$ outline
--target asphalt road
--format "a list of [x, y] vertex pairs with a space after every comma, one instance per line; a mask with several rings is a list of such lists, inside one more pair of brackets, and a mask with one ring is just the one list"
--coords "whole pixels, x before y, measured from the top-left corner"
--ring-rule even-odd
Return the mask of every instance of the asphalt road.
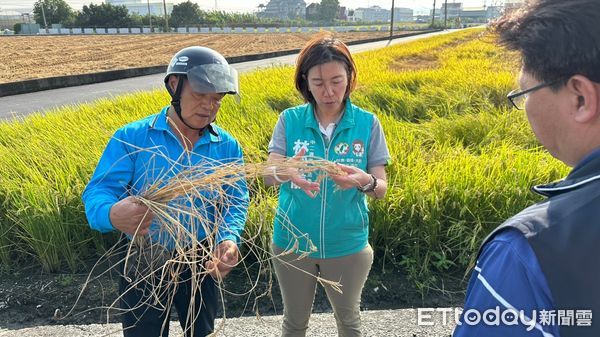
[[[11, 96], [0, 97], [0, 120], [7, 120], [28, 115], [33, 112], [49, 110], [66, 105], [77, 104], [92, 102], [98, 99], [139, 91], [146, 91], [164, 87], [163, 82], [164, 74], [151, 75], [80, 86], [57, 89]], [[240, 73], [274, 65], [293, 65], [296, 59], [297, 54], [266, 59], [232, 64]], [[381, 41], [349, 46], [352, 53], [383, 48], [387, 46], [403, 43], [451, 32], [452, 30], [445, 31], [394, 39], [390, 41]]]
[[[454, 327], [453, 310], [448, 307], [445, 323], [442, 311], [427, 311], [427, 315], [421, 316], [421, 324], [418, 324], [417, 309], [386, 310], [378, 311], [362, 311], [363, 335], [369, 337], [449, 337]], [[0, 337], [65, 337], [69, 336], [94, 337], [106, 336], [111, 337], [122, 336], [120, 324], [92, 324], [88, 325], [62, 325], [40, 326], [21, 329], [8, 329], [0, 327]], [[217, 321], [216, 326], [221, 326], [215, 336], [232, 337], [277, 337], [281, 335], [281, 316], [266, 316], [259, 320], [255, 317], [227, 318], [221, 327], [222, 319]], [[313, 314], [310, 321], [307, 336], [316, 337], [338, 336], [334, 318], [332, 312], [323, 314]], [[173, 337], [183, 337], [182, 331], [177, 322], [171, 322], [169, 335]]]

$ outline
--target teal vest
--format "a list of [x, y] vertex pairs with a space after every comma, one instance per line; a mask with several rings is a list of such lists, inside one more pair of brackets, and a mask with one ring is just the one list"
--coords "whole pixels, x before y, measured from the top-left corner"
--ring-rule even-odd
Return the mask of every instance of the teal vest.
[[[311, 198], [301, 189], [289, 182], [281, 185], [277, 212], [274, 223], [273, 241], [278, 246], [285, 249], [293, 249], [296, 254], [308, 253], [311, 258], [331, 258], [349, 255], [361, 251], [368, 243], [369, 219], [365, 195], [354, 188], [342, 190], [329, 178], [321, 180], [320, 187], [321, 191], [315, 198]], [[333, 162], [355, 166], [367, 171], [367, 158], [371, 130], [374, 118], [372, 114], [352, 104], [347, 100], [344, 114], [337, 126], [328, 145], [321, 133], [311, 103], [287, 109], [283, 112], [286, 130], [286, 157], [292, 157], [302, 149], [306, 148], [306, 156], [323, 158]], [[308, 181], [316, 181], [319, 172], [304, 175]]]

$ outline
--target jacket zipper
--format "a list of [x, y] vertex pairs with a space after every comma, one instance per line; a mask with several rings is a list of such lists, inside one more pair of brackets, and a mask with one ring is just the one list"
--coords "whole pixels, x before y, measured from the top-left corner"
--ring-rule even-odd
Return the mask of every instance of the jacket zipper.
[[[327, 181], [329, 181], [325, 177], [324, 182], [323, 191], [323, 196], [321, 205], [320, 234], [321, 234], [320, 241], [320, 245], [321, 249], [319, 254], [321, 258], [325, 258], [325, 246], [324, 242], [325, 230], [325, 207], [327, 199], [327, 185], [328, 187]], [[337, 127], [326, 147], [322, 132], [318, 131], [325, 153], [325, 159], [329, 161], [329, 153], [331, 145], [335, 137], [339, 133]]]

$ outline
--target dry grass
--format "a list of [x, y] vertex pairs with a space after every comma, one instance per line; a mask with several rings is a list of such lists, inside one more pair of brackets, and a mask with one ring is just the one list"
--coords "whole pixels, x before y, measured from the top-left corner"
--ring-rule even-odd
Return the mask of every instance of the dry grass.
[[[86, 36], [22, 36], [0, 37], [1, 44], [0, 53], [0, 83], [67, 75], [71, 75], [140, 67], [166, 65], [178, 50], [193, 45], [207, 46], [220, 52], [227, 57], [301, 48], [314, 33], [272, 33], [270, 34], [164, 34], [119, 36], [121, 35], [100, 36], [96, 35]], [[388, 36], [388, 32], [354, 32], [336, 34], [345, 42]]]
[[390, 65], [390, 70], [398, 72], [411, 71], [418, 71], [436, 68], [440, 65], [439, 64], [438, 57], [432, 53], [433, 54], [426, 54], [416, 55], [404, 58], [399, 59], [394, 62]]

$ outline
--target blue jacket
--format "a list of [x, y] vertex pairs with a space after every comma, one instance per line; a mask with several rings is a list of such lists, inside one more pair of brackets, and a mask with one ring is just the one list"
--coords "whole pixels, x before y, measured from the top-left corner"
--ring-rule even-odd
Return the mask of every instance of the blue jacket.
[[468, 288], [465, 309], [483, 311], [496, 306], [521, 310], [537, 323], [527, 332], [527, 324], [492, 326], [483, 323], [471, 325], [465, 324], [468, 319], [464, 314], [454, 333], [454, 337], [479, 336], [512, 336], [575, 337], [600, 336], [600, 324], [593, 321], [593, 313], [600, 313], [600, 244], [600, 216], [600, 148], [586, 156], [569, 174], [565, 179], [550, 184], [535, 186], [532, 190], [548, 198], [527, 208], [509, 219], [490, 234], [484, 242]]
[[[115, 230], [109, 219], [110, 208], [118, 201], [128, 196], [142, 194], [151, 184], [163, 182], [189, 167], [201, 165], [206, 167], [208, 173], [215, 164], [230, 162], [243, 163], [242, 151], [237, 141], [225, 131], [217, 126], [212, 126], [215, 134], [206, 131], [198, 141], [191, 152], [186, 152], [168, 124], [167, 117], [168, 106], [159, 113], [129, 124], [116, 131], [106, 147], [91, 179], [84, 191], [83, 198], [87, 218], [91, 228], [103, 232]], [[211, 224], [217, 222], [218, 228], [216, 235], [217, 242], [228, 239], [239, 243], [246, 219], [249, 196], [245, 180], [241, 179], [234, 185], [223, 186], [226, 203], [220, 203], [210, 191], [198, 191], [203, 197], [194, 199], [194, 205], [190, 205], [188, 200], [173, 200], [172, 205], [178, 208], [193, 207], [195, 212], [203, 212], [202, 216]], [[179, 221], [187, 226], [194, 226], [200, 241], [207, 236], [206, 230], [213, 231], [178, 213]], [[159, 240], [171, 247], [168, 238], [160, 237], [157, 224], [153, 223], [150, 228], [150, 235], [153, 241]]]
[[[476, 337], [480, 336], [491, 337], [559, 337], [558, 324], [544, 321], [544, 311], [555, 314], [554, 323], [558, 319], [550, 290], [535, 254], [524, 236], [517, 229], [510, 229], [500, 233], [485, 245], [480, 255], [470, 280], [462, 316], [459, 323], [454, 332], [453, 337]], [[487, 324], [482, 318], [477, 321], [477, 314], [481, 315], [488, 310], [494, 311], [497, 306], [500, 315], [506, 312], [507, 318], [503, 321], [499, 318], [497, 325], [495, 318], [487, 318], [493, 324]], [[515, 319], [507, 314], [509, 308], [521, 311], [529, 319], [536, 320], [528, 324], [520, 319]], [[465, 314], [471, 316], [466, 319]]]
[[[296, 186], [291, 183], [282, 184], [280, 189], [278, 210], [275, 218], [273, 240], [275, 244], [282, 248], [291, 248], [297, 245], [295, 252], [299, 254], [307, 252], [314, 258], [329, 258], [349, 255], [361, 251], [368, 243], [369, 217], [365, 195], [356, 189], [340, 190], [330, 178], [321, 180], [321, 191], [316, 198], [311, 198]], [[335, 162], [358, 167], [366, 171], [369, 139], [374, 116], [370, 113], [352, 104], [348, 100], [344, 114], [333, 134], [330, 143], [326, 144], [322, 135], [311, 104], [307, 104], [291, 108], [284, 111], [286, 131], [286, 156], [291, 157], [298, 153], [302, 148], [306, 148], [306, 155], [319, 157]], [[317, 181], [318, 172], [304, 176], [308, 181]]]

